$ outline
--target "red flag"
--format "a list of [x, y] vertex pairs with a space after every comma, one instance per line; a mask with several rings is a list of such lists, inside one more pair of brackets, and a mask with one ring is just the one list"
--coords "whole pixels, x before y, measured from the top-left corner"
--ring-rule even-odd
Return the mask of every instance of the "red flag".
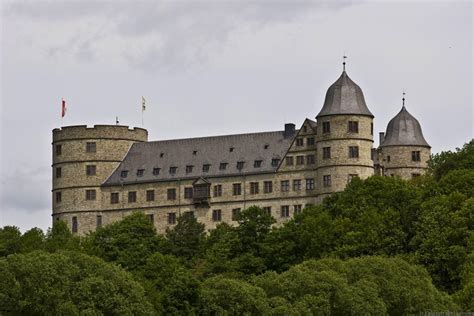
[[63, 98], [62, 100], [62, 117], [64, 117], [66, 113], [66, 102]]

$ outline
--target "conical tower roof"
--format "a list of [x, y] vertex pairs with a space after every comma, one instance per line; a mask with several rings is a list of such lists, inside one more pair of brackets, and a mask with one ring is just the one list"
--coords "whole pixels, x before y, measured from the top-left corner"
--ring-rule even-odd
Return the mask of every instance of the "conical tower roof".
[[421, 126], [417, 119], [410, 114], [406, 109], [404, 105], [401, 110], [395, 117], [390, 120], [387, 127], [383, 143], [380, 145], [381, 147], [388, 146], [416, 146], [431, 147], [424, 138], [422, 131]]
[[339, 78], [328, 88], [323, 106], [317, 117], [346, 114], [361, 115], [369, 116], [373, 118], [374, 117], [366, 105], [363, 93], [360, 87], [350, 79], [345, 70], [344, 70]]

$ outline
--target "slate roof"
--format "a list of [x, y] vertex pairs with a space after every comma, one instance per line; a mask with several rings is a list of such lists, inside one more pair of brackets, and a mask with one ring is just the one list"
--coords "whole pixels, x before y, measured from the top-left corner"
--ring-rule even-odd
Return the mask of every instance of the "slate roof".
[[366, 105], [363, 93], [360, 87], [350, 79], [346, 72], [344, 70], [340, 77], [328, 88], [323, 106], [317, 117], [341, 114], [347, 114], [364, 115], [374, 117]]
[[[166, 181], [174, 179], [191, 179], [201, 177], [205, 178], [209, 177], [275, 172], [279, 164], [272, 165], [272, 159], [282, 159], [290, 146], [295, 135], [285, 138], [282, 130], [272, 132], [266, 132], [207, 137], [157, 141], [141, 143], [134, 143], [119, 166], [102, 185], [114, 185], [143, 182]], [[254, 167], [254, 160], [261, 160], [261, 166], [257, 168]], [[203, 171], [203, 164], [211, 164], [208, 172]], [[175, 174], [170, 174], [170, 167], [178, 167]], [[159, 175], [153, 175], [153, 168], [160, 168]], [[236, 164], [241, 161], [245, 163], [240, 171]], [[228, 163], [225, 170], [220, 169], [220, 163]], [[143, 169], [143, 176], [137, 176], [137, 169]], [[123, 170], [128, 170], [127, 178], [121, 176]], [[192, 172], [186, 172], [186, 166], [193, 166]]]
[[410, 114], [406, 109], [404, 105], [400, 112], [393, 118], [389, 122], [387, 127], [384, 139], [380, 147], [389, 146], [398, 146], [403, 145], [431, 147], [424, 138], [422, 131], [421, 126], [417, 119]]

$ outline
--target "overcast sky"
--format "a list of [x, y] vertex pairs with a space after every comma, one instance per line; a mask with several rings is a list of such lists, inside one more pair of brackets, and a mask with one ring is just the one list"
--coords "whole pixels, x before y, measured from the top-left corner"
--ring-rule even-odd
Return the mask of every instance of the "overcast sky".
[[[24, 230], [37, 226], [45, 230], [51, 223], [51, 130], [59, 126], [81, 124], [114, 124], [116, 115], [123, 125], [141, 126], [141, 95], [146, 96], [148, 107], [144, 117], [150, 140], [262, 131], [281, 130], [285, 122], [301, 124], [306, 117], [313, 119], [322, 106], [326, 90], [340, 76], [343, 51], [348, 56], [347, 69], [349, 76], [362, 87], [369, 108], [375, 116], [375, 132], [384, 131], [388, 122], [401, 108], [402, 90], [406, 90], [407, 108], [421, 123], [425, 137], [435, 153], [461, 146], [473, 137], [473, 80], [472, 48], [473, 44], [472, 5], [470, 1], [430, 2], [264, 1], [43, 1], [0, 0], [1, 36], [0, 186], [0, 226], [15, 225]], [[60, 117], [60, 101], [63, 96], [70, 106], [64, 121]]]

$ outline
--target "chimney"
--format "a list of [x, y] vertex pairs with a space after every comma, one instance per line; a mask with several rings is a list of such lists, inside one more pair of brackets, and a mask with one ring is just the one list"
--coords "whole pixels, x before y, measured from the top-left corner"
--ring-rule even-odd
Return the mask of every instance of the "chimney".
[[379, 146], [381, 146], [384, 141], [385, 135], [385, 133], [383, 132], [379, 132]]
[[292, 137], [295, 133], [295, 124], [291, 123], [286, 123], [284, 126], [284, 137], [287, 138]]

